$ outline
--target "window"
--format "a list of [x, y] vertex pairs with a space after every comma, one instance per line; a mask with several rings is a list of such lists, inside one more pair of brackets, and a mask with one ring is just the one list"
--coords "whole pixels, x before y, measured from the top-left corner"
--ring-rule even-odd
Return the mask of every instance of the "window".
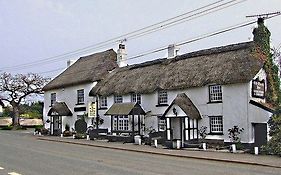
[[77, 90], [77, 104], [84, 104], [84, 89], [79, 89], [81, 90]]
[[56, 93], [51, 93], [51, 105], [53, 105], [56, 101]]
[[117, 123], [118, 117], [116, 116], [114, 116], [113, 121], [113, 130], [118, 130], [117, 124], [118, 122]]
[[133, 93], [132, 95], [131, 93], [131, 102], [138, 102], [136, 103], [141, 104], [141, 95], [137, 93]]
[[212, 102], [222, 102], [222, 89], [221, 85], [212, 85], [210, 86], [209, 87], [209, 101]]
[[129, 129], [129, 117], [127, 116], [119, 116], [118, 119], [118, 129], [117, 126], [117, 117], [115, 118], [114, 116], [113, 127], [113, 128], [119, 130], [124, 131], [128, 131]]
[[221, 116], [210, 116], [210, 133], [217, 134], [222, 134], [223, 132], [223, 117]]
[[168, 100], [168, 96], [167, 91], [158, 91], [158, 104], [167, 104]]
[[105, 96], [100, 96], [99, 100], [100, 98], [100, 108], [107, 108], [107, 97]]
[[159, 131], [165, 131], [166, 129], [166, 120], [164, 119], [159, 119], [158, 124]]
[[123, 103], [123, 97], [120, 95], [115, 95], [114, 98], [114, 103]]

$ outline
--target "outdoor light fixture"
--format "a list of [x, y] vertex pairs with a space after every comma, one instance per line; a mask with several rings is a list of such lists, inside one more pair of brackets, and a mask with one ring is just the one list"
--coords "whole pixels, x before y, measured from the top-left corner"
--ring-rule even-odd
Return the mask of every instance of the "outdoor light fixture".
[[173, 108], [173, 112], [177, 117], [177, 111], [175, 107]]

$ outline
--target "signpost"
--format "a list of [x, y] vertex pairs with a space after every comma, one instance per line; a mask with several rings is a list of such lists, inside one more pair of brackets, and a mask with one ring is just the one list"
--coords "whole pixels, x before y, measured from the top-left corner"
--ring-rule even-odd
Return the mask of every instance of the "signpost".
[[94, 118], [98, 115], [96, 115], [97, 113], [96, 102], [90, 102], [88, 108], [88, 117], [90, 118]]

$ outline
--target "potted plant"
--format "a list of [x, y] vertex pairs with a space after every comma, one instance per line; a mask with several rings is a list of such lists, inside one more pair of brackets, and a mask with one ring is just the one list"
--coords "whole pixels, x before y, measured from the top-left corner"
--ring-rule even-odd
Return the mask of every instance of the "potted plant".
[[202, 147], [205, 151], [207, 149], [207, 145], [205, 141], [205, 139], [207, 135], [207, 127], [205, 126], [201, 126], [199, 130], [199, 135], [201, 139], [200, 141], [202, 145]]
[[228, 135], [232, 143], [233, 143], [231, 148], [232, 152], [236, 152], [236, 149], [241, 150], [239, 149], [243, 149], [243, 144], [242, 146], [240, 135], [244, 130], [244, 128], [240, 128], [240, 127], [236, 125], [232, 127], [233, 128], [228, 129]]

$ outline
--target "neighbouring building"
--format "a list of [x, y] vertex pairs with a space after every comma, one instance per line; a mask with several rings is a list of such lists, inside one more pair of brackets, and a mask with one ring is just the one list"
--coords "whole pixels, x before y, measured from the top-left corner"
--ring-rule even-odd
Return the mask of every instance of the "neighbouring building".
[[[139, 64], [121, 67], [115, 69], [104, 77], [97, 85], [92, 88], [90, 95], [98, 99], [98, 111], [99, 115], [105, 122], [99, 128], [109, 128], [111, 135], [129, 136], [133, 136], [137, 134], [144, 135], [155, 132], [163, 132], [167, 145], [171, 145], [172, 140], [180, 140], [182, 146], [195, 141], [199, 138], [199, 128], [207, 126], [207, 139], [227, 142], [231, 141], [228, 136], [228, 130], [234, 126], [238, 126], [245, 129], [241, 136], [241, 142], [246, 144], [259, 146], [267, 142], [268, 136], [268, 129], [267, 122], [273, 110], [267, 103], [265, 96], [267, 89], [267, 75], [264, 69], [264, 64], [267, 58], [263, 51], [263, 49], [258, 41], [263, 40], [269, 41], [270, 34], [263, 35], [264, 30], [254, 30], [254, 41], [235, 44], [198, 51], [181, 55], [176, 55], [178, 49], [173, 46], [169, 46], [169, 54], [167, 59], [160, 59]], [[264, 27], [263, 20], [259, 18], [258, 28]], [[266, 37], [263, 39], [258, 37]]]
[[3, 104], [2, 100], [0, 100], [0, 118], [3, 114], [4, 102]]
[[50, 129], [51, 135], [57, 135], [64, 131], [67, 124], [70, 128], [74, 128], [75, 121], [83, 117], [89, 126], [94, 124], [94, 119], [90, 116], [89, 109], [95, 105], [95, 99], [89, 97], [89, 91], [102, 79], [111, 71], [118, 66], [116, 62], [116, 55], [115, 51], [111, 49], [106, 51], [83, 57], [82, 57], [75, 62], [74, 63], [69, 60], [67, 69], [51, 81], [43, 88], [44, 94], [44, 107], [43, 116], [45, 127]]

